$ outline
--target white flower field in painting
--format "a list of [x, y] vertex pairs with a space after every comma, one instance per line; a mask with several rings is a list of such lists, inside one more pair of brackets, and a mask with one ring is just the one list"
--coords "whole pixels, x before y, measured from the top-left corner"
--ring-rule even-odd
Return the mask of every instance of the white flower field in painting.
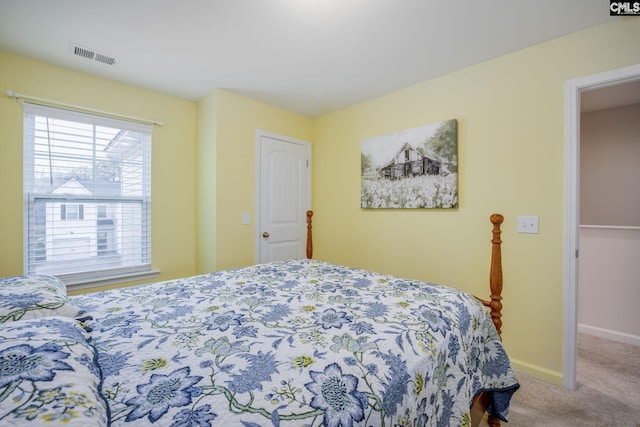
[[363, 178], [361, 196], [361, 208], [454, 208], [458, 207], [457, 184], [457, 174], [444, 175], [426, 175], [392, 181], [380, 178], [368, 179]]

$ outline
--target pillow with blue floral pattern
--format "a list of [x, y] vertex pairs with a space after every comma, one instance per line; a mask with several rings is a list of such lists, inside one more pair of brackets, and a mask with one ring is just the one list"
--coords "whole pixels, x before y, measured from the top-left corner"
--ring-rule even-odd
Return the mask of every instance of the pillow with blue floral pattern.
[[57, 278], [53, 276], [31, 275], [29, 276], [17, 276], [0, 278], [0, 323], [25, 319], [30, 319], [51, 316], [57, 316], [78, 317], [83, 313], [78, 307], [68, 302], [66, 286]]
[[88, 339], [88, 335], [77, 320], [66, 317], [55, 316], [45, 318], [21, 320], [0, 324], [0, 425], [10, 425], [93, 426], [99, 427], [109, 425], [109, 408], [101, 392], [101, 375], [96, 360], [95, 352]]

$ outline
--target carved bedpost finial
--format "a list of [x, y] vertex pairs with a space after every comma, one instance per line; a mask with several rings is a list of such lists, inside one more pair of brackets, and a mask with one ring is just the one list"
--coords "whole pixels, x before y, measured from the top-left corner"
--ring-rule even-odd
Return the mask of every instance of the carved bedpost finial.
[[502, 297], [503, 277], [501, 261], [501, 229], [500, 227], [504, 220], [503, 216], [499, 214], [492, 214], [489, 219], [493, 225], [492, 250], [492, 260], [490, 272], [490, 287], [491, 293], [489, 306], [491, 315], [499, 335], [501, 331], [502, 322], [501, 317], [502, 305], [501, 301]]
[[313, 254], [312, 231], [312, 220], [313, 212], [312, 210], [308, 210], [306, 211], [307, 221], [307, 234], [306, 251], [306, 255], [308, 259], [311, 259]]
[[[491, 223], [495, 225], [493, 226], [498, 226], [498, 232], [499, 230], [499, 226], [503, 223], [504, 219], [503, 215], [495, 213], [497, 214], [491, 214], [490, 219]], [[495, 227], [494, 230], [495, 232]]]

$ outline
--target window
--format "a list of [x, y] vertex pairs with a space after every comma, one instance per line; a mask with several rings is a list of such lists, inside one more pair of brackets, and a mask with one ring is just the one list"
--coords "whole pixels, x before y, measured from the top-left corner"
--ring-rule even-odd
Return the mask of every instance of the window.
[[24, 102], [24, 120], [25, 274], [55, 274], [69, 285], [149, 272], [151, 267], [150, 238], [150, 182], [151, 126], [137, 123]]
[[106, 218], [107, 216], [107, 206], [105, 205], [98, 205], [97, 208], [97, 217], [100, 218]]
[[81, 203], [80, 205], [76, 204], [61, 204], [61, 215], [60, 219], [63, 221], [68, 220], [84, 220], [84, 207]]

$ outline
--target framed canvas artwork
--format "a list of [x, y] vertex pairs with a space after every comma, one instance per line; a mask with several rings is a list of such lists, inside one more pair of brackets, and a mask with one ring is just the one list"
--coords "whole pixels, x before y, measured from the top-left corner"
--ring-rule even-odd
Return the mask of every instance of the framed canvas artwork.
[[458, 207], [458, 162], [457, 119], [451, 119], [386, 135], [365, 139], [361, 143], [361, 207], [366, 209], [377, 208], [434, 208], [453, 209]]

